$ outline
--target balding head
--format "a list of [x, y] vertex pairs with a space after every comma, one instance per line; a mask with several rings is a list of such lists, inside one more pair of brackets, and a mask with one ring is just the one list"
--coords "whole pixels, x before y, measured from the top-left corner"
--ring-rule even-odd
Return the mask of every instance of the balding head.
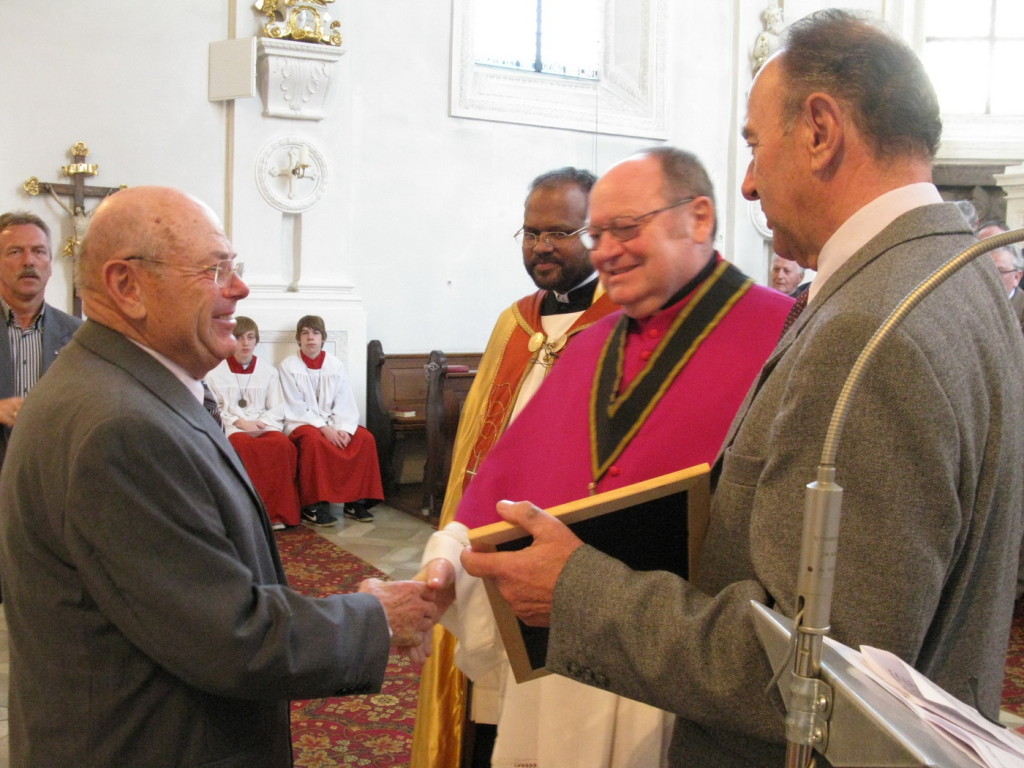
[[706, 267], [712, 258], [715, 216], [710, 182], [696, 156], [674, 148], [659, 148], [638, 153], [614, 165], [595, 185], [590, 197], [590, 226], [586, 234], [592, 245], [591, 258], [612, 301], [622, 306], [628, 316], [639, 319], [651, 316]]
[[104, 263], [110, 260], [136, 256], [161, 259], [182, 249], [184, 239], [194, 235], [196, 227], [210, 227], [221, 233], [221, 227], [215, 215], [205, 204], [176, 189], [164, 187], [137, 187], [124, 190], [106, 199], [96, 210], [82, 244], [78, 267], [77, 283], [82, 293], [102, 289], [100, 277]]
[[158, 187], [139, 187], [123, 190], [105, 200], [95, 212], [82, 246], [77, 281], [87, 316], [170, 358], [197, 379], [234, 352], [233, 318], [236, 302], [248, 294], [248, 288], [235, 274], [225, 273], [219, 286], [213, 266], [236, 255], [209, 207], [177, 189]]

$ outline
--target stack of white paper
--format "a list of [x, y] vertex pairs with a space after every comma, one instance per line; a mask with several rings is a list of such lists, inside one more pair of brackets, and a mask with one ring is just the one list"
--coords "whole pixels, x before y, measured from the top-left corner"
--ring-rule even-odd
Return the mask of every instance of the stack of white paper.
[[1021, 735], [988, 721], [974, 709], [947, 693], [892, 653], [868, 646], [861, 646], [859, 654], [826, 638], [827, 642], [858, 668], [910, 707], [920, 718], [934, 727], [950, 741], [980, 765], [992, 768], [1024, 768], [1024, 739]]

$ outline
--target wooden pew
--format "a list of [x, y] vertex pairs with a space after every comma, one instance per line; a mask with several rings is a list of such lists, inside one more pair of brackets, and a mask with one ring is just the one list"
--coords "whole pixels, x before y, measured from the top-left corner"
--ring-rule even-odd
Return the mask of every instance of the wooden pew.
[[424, 369], [429, 355], [385, 355], [380, 340], [371, 340], [368, 345], [367, 362], [367, 427], [376, 440], [381, 476], [386, 496], [396, 491], [401, 476], [401, 458], [396, 448], [399, 441], [410, 435], [425, 433], [426, 378]]
[[438, 523], [450, 472], [455, 437], [465, 399], [474, 380], [481, 355], [449, 357], [439, 350], [432, 351], [427, 366], [427, 412], [426, 427], [427, 455], [425, 468], [422, 506], [424, 515], [434, 524]]
[[[431, 354], [384, 354], [380, 340], [372, 340], [368, 343], [367, 364], [367, 427], [375, 437], [382, 479], [386, 496], [395, 494], [401, 481], [402, 459], [401, 443], [417, 436], [427, 439], [428, 366]], [[478, 353], [445, 355], [447, 365], [460, 365], [475, 370], [482, 355]], [[454, 428], [450, 436], [454, 440]]]

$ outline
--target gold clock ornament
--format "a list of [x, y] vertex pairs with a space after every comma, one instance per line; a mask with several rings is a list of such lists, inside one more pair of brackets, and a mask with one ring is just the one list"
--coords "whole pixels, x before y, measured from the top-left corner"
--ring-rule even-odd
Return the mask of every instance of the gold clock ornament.
[[305, 42], [322, 43], [335, 46], [342, 46], [341, 22], [333, 20], [324, 8], [335, 0], [256, 0], [254, 8], [271, 19], [263, 28], [264, 35], [276, 39], [288, 39]]

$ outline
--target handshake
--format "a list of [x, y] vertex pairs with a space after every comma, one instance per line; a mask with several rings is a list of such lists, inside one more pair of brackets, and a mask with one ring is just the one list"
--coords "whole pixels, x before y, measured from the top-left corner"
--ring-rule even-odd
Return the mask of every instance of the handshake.
[[439, 559], [431, 562], [411, 580], [390, 582], [372, 578], [362, 581], [357, 591], [373, 595], [380, 601], [385, 611], [392, 634], [391, 642], [395, 650], [411, 659], [416, 665], [421, 665], [431, 653], [431, 630], [454, 599], [454, 569], [449, 562]]
[[[522, 528], [533, 538], [531, 545], [519, 551], [491, 553], [462, 550], [460, 556], [461, 566], [472, 576], [491, 578], [520, 619], [530, 626], [549, 626], [553, 605], [555, 585], [567, 560], [583, 543], [567, 526], [529, 502], [498, 501], [496, 509], [503, 519]], [[383, 604], [393, 633], [392, 646], [415, 662], [422, 663], [430, 653], [431, 629], [455, 599], [455, 566], [447, 559], [436, 557], [428, 561], [411, 581], [386, 582], [371, 578], [361, 583], [359, 591], [374, 594]]]
[[[530, 626], [549, 626], [553, 605], [555, 585], [567, 560], [583, 543], [567, 526], [529, 502], [498, 501], [496, 510], [503, 519], [524, 529], [533, 539], [531, 545], [519, 551], [491, 553], [462, 550], [460, 556], [461, 566], [472, 576], [491, 578], [520, 619]], [[383, 604], [393, 633], [392, 646], [415, 662], [422, 663], [430, 653], [431, 629], [455, 599], [455, 566], [447, 559], [437, 557], [429, 560], [411, 581], [387, 582], [371, 579], [362, 582], [359, 591], [374, 594]]]

